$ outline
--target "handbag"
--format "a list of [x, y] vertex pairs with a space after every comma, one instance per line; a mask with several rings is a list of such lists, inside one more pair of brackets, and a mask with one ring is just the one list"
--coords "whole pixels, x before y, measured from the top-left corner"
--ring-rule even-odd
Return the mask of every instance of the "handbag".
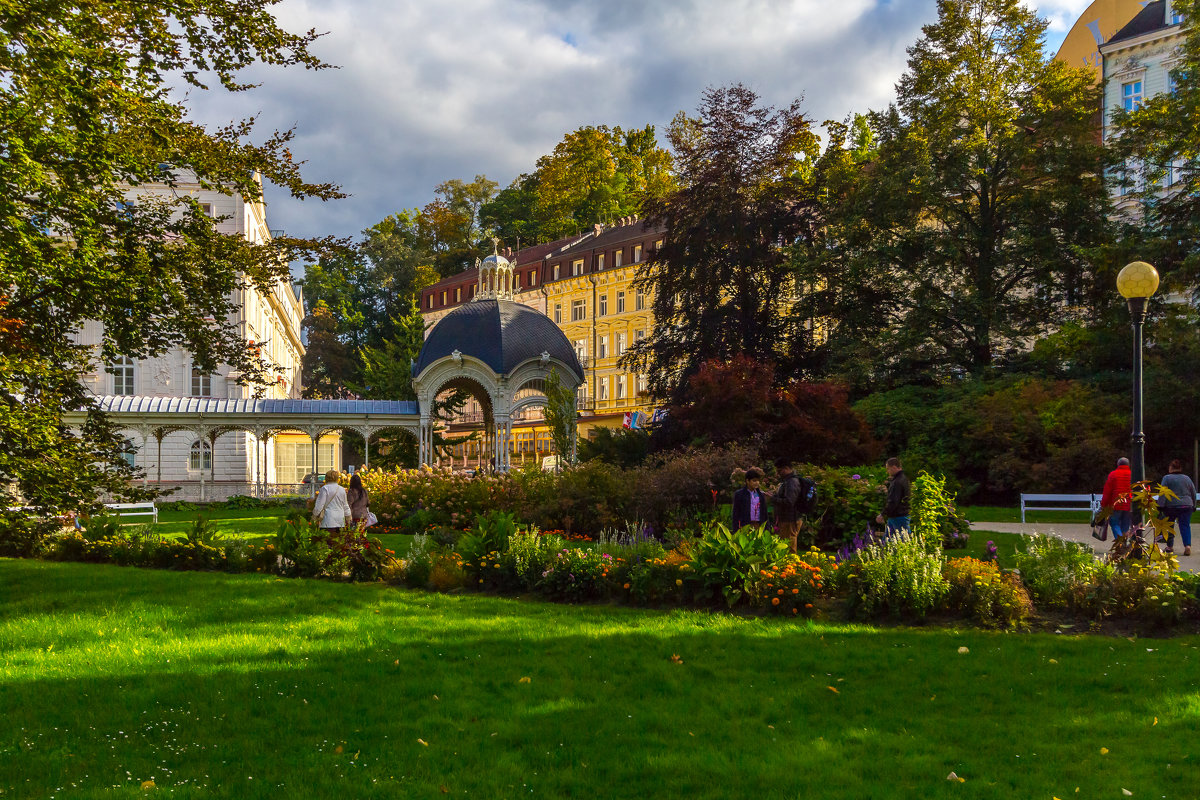
[[376, 515], [369, 510], [364, 523], [364, 527], [369, 527], [374, 525], [378, 523], [378, 519]]

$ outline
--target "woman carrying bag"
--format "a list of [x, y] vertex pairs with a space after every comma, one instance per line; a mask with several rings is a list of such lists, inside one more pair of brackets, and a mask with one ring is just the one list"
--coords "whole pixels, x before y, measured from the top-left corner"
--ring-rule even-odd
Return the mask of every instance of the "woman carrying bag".
[[354, 526], [369, 527], [377, 522], [376, 516], [369, 511], [369, 495], [362, 483], [360, 476], [356, 473], [351, 477], [350, 486], [347, 492], [347, 498], [351, 511]]

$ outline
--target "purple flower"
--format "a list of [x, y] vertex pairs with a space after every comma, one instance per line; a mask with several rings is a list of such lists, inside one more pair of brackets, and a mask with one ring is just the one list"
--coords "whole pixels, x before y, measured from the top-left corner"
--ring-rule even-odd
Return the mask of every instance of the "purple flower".
[[853, 480], [861, 480], [861, 475], [857, 474], [855, 474], [851, 476], [852, 481]]

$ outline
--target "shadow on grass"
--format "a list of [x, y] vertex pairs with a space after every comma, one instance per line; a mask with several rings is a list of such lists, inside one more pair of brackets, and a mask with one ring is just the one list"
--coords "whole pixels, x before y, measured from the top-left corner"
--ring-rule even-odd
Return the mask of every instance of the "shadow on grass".
[[[697, 613], [571, 606], [479, 596], [445, 596], [391, 589], [255, 577], [0, 561], [0, 717], [0, 789], [13, 796], [106, 797], [116, 785], [134, 794], [143, 779], [184, 797], [422, 797], [439, 795], [581, 797], [1027, 797], [1047, 795], [1119, 796], [1119, 789], [1177, 797], [1194, 796], [1197, 778], [1187, 747], [1200, 713], [1196, 682], [1197, 639], [1154, 641], [802, 624]], [[90, 642], [84, 632], [99, 616], [113, 631]], [[963, 787], [944, 780], [951, 769], [969, 780]], [[1136, 740], [1139, 758], [1118, 755]]]

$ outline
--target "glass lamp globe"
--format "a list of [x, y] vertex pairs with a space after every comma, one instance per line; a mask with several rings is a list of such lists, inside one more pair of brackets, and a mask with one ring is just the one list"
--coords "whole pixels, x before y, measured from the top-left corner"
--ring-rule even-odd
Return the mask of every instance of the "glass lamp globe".
[[1127, 299], [1148, 298], [1154, 294], [1159, 285], [1159, 276], [1155, 268], [1148, 263], [1141, 261], [1136, 261], [1126, 265], [1117, 276], [1117, 287], [1120, 294]]

